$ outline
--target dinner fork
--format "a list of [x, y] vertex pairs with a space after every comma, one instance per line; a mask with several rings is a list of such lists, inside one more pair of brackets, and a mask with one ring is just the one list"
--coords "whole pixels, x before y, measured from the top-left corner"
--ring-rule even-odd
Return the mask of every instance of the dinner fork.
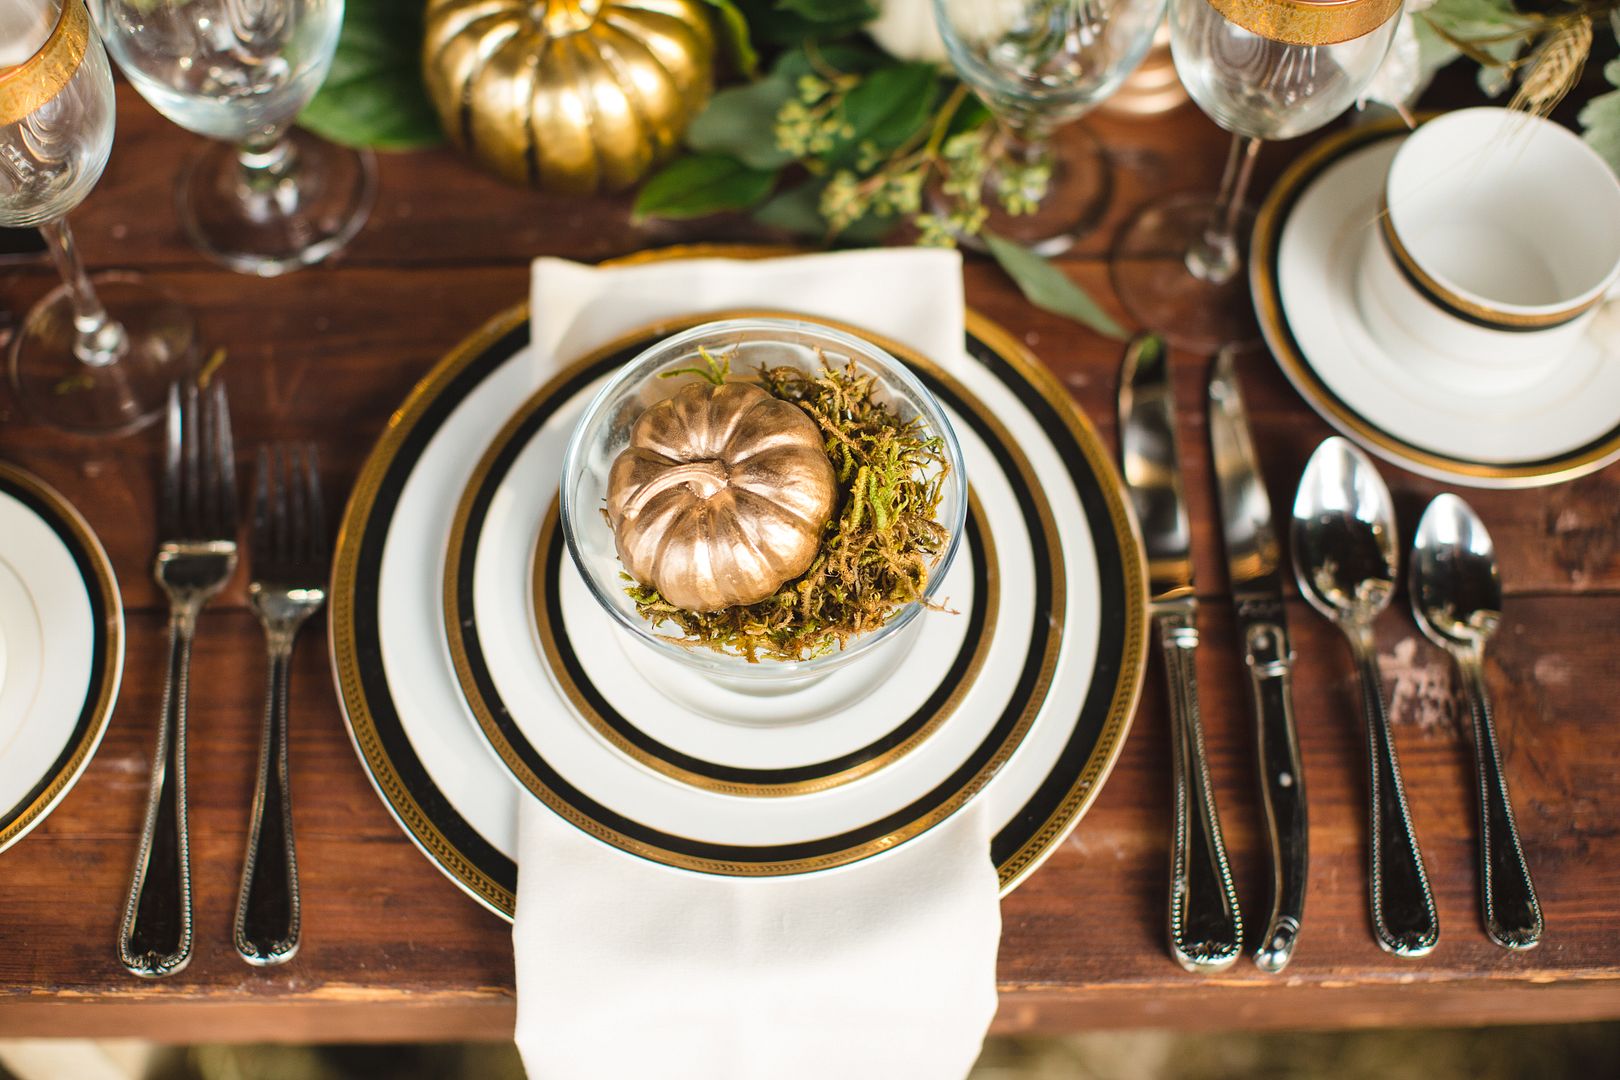
[[118, 947], [121, 964], [134, 975], [152, 979], [177, 973], [190, 962], [193, 940], [192, 899], [186, 784], [187, 703], [192, 642], [200, 611], [231, 577], [237, 561], [235, 459], [224, 383], [217, 377], [203, 390], [193, 382], [170, 388], [158, 544], [153, 574], [170, 600], [169, 647], [149, 793], [133, 876], [121, 923]]
[[301, 909], [291, 810], [287, 732], [291, 654], [300, 627], [325, 601], [327, 546], [315, 448], [282, 445], [275, 452], [260, 448], [251, 540], [253, 573], [248, 599], [266, 634], [268, 665], [266, 703], [255, 796], [234, 924], [234, 944], [240, 956], [251, 965], [273, 965], [292, 959], [300, 944]]

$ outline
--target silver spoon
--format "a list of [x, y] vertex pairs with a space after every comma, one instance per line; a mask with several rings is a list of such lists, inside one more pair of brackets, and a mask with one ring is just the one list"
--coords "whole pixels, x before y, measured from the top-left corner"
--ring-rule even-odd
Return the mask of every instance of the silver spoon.
[[1319, 446], [1305, 468], [1294, 504], [1291, 531], [1294, 570], [1302, 594], [1316, 610], [1343, 630], [1355, 659], [1361, 687], [1369, 759], [1370, 853], [1370, 907], [1375, 931], [1381, 947], [1400, 956], [1423, 956], [1433, 949], [1440, 935], [1437, 914], [1409, 813], [1384, 701], [1374, 645], [1373, 622], [1387, 607], [1393, 594], [1399, 562], [1395, 516], [1389, 492], [1367, 456], [1343, 438], [1330, 437]]
[[1503, 596], [1493, 543], [1482, 522], [1463, 500], [1449, 493], [1437, 496], [1426, 509], [1415, 536], [1408, 587], [1414, 616], [1425, 636], [1450, 653], [1467, 690], [1472, 714], [1481, 823], [1480, 832], [1481, 895], [1484, 922], [1490, 939], [1506, 949], [1530, 949], [1539, 943], [1545, 923], [1522, 850], [1504, 776], [1483, 671], [1484, 649], [1499, 625]]

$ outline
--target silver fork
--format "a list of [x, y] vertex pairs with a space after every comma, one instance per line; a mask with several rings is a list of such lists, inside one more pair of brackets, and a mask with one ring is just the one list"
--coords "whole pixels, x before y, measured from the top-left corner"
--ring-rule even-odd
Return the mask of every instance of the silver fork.
[[132, 974], [150, 979], [174, 974], [190, 963], [193, 941], [192, 896], [186, 785], [187, 703], [192, 642], [200, 611], [231, 577], [237, 562], [235, 460], [224, 384], [216, 378], [205, 391], [190, 383], [170, 389], [158, 545], [153, 574], [170, 600], [169, 648], [148, 801], [130, 889], [121, 923], [118, 947], [120, 962]]
[[255, 797], [234, 925], [234, 946], [247, 963], [263, 966], [282, 963], [294, 957], [300, 942], [301, 910], [291, 810], [287, 732], [291, 655], [298, 630], [324, 603], [327, 572], [327, 545], [315, 447], [282, 446], [272, 455], [268, 449], [260, 448], [252, 536], [253, 578], [249, 587], [249, 603], [265, 630], [268, 659], [267, 694]]

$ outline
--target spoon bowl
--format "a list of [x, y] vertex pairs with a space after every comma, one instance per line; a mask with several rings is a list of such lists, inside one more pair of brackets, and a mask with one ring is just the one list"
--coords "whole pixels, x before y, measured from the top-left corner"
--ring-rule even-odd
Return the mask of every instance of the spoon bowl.
[[1425, 511], [1415, 536], [1410, 569], [1409, 591], [1415, 619], [1425, 635], [1437, 645], [1448, 650], [1483, 650], [1501, 621], [1502, 589], [1494, 545], [1483, 523], [1468, 504], [1452, 493], [1437, 495]]
[[1335, 436], [1324, 441], [1312, 456], [1302, 476], [1295, 501], [1291, 525], [1294, 571], [1302, 594], [1315, 609], [1349, 633], [1370, 632], [1370, 624], [1390, 603], [1399, 567], [1399, 552], [1393, 502], [1389, 491], [1367, 456], [1345, 439]]

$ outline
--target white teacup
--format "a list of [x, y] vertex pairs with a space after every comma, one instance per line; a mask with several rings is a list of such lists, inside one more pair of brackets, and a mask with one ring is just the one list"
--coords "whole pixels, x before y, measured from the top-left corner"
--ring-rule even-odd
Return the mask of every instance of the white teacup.
[[1357, 274], [1357, 303], [1370, 330], [1391, 356], [1423, 375], [1467, 389], [1506, 391], [1530, 386], [1566, 356], [1587, 331], [1604, 300], [1620, 290], [1620, 182], [1607, 164], [1572, 132], [1552, 122], [1499, 108], [1474, 108], [1447, 113], [1422, 125], [1400, 145], [1386, 180], [1382, 214], [1369, 230]]

